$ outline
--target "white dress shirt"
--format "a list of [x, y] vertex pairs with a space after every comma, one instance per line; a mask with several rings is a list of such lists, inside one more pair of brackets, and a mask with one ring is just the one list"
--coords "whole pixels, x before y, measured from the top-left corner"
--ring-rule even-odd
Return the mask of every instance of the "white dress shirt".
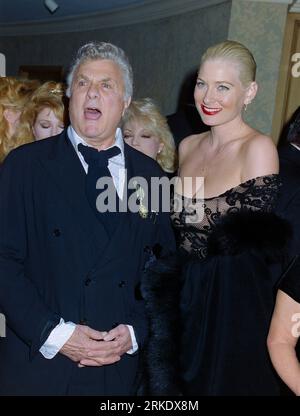
[[[114, 184], [118, 194], [119, 198], [122, 198], [123, 194], [125, 179], [125, 166], [124, 147], [124, 143], [120, 127], [116, 130], [115, 143], [109, 147], [117, 146], [121, 152], [117, 155], [109, 159], [108, 168], [113, 179]], [[88, 145], [75, 131], [70, 125], [67, 132], [70, 140], [79, 158], [86, 173], [88, 172], [88, 165], [85, 161], [83, 156], [78, 150], [78, 144]]]
[[[61, 318], [59, 323], [51, 332], [46, 341], [39, 350], [45, 358], [52, 359], [69, 339], [75, 330], [76, 324], [72, 322], [65, 322], [63, 318]], [[119, 197], [120, 199], [122, 197], [124, 189], [125, 177], [125, 168], [124, 145], [121, 129], [118, 128], [116, 132], [115, 141], [113, 145], [118, 147], [122, 151], [120, 153], [109, 160], [108, 168], [110, 172]], [[88, 169], [88, 165], [85, 161], [82, 155], [78, 150], [78, 144], [88, 145], [75, 131], [71, 126], [69, 126], [67, 132], [68, 137], [73, 145], [75, 151], [78, 156], [85, 171], [87, 173]], [[132, 354], [138, 350], [138, 346], [132, 325], [127, 325], [128, 329], [129, 329], [132, 343], [132, 348], [126, 353]]]

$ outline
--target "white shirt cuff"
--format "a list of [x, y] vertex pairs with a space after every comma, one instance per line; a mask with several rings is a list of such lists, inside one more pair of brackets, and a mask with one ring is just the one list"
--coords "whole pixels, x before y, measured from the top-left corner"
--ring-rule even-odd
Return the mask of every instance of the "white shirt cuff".
[[134, 332], [133, 327], [130, 325], [126, 325], [128, 328], [129, 329], [132, 343], [132, 348], [125, 353], [129, 354], [133, 354], [138, 350], [138, 346]]
[[67, 322], [66, 324], [62, 317], [59, 323], [51, 332], [49, 336], [46, 341], [39, 350], [43, 356], [47, 359], [51, 359], [55, 357], [55, 356], [72, 335], [74, 331], [76, 326], [73, 322]]

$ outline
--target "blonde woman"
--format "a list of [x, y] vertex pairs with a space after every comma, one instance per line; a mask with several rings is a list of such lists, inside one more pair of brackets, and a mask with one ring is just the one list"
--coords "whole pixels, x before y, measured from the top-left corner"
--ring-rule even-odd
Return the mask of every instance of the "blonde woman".
[[[173, 224], [179, 236], [179, 252], [183, 265], [179, 280], [174, 274], [174, 265], [168, 270], [165, 263], [150, 265], [150, 271], [145, 277], [141, 288], [148, 305], [152, 334], [148, 346], [148, 394], [174, 394], [178, 391], [185, 395], [275, 395], [279, 393], [278, 380], [270, 362], [266, 342], [269, 324], [274, 304], [273, 295], [274, 284], [268, 264], [269, 259], [280, 261], [276, 256], [284, 247], [287, 239], [285, 222], [272, 213], [279, 191], [278, 158], [275, 146], [270, 138], [246, 123], [243, 118], [244, 108], [255, 100], [257, 89], [255, 78], [256, 65], [253, 55], [244, 45], [234, 41], [225, 41], [209, 48], [202, 57], [194, 92], [195, 103], [202, 121], [210, 127], [210, 131], [185, 138], [179, 146], [179, 173], [183, 181], [186, 177], [203, 179], [189, 188], [177, 189], [176, 198], [183, 202], [183, 208], [172, 213]], [[156, 277], [160, 269], [164, 276]]]
[[66, 120], [66, 114], [64, 102], [64, 88], [63, 84], [52, 81], [48, 81], [40, 86], [33, 94], [30, 101], [24, 110], [20, 118], [20, 122], [17, 134], [21, 139], [39, 140], [60, 134], [64, 128]]
[[177, 160], [174, 139], [167, 123], [166, 119], [161, 113], [154, 101], [149, 98], [145, 98], [132, 102], [126, 111], [122, 121], [122, 127], [123, 137], [126, 143], [157, 161], [165, 172], [172, 173], [176, 170], [176, 164]]
[[21, 113], [25, 106], [31, 94], [37, 86], [37, 81], [22, 81], [12, 77], [0, 77], [0, 164], [10, 151], [20, 145], [31, 141], [30, 137], [20, 138], [14, 135], [19, 123]]

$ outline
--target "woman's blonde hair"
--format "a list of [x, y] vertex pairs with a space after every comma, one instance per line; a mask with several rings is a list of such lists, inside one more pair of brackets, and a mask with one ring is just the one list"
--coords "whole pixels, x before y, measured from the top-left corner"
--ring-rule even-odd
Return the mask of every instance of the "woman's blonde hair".
[[177, 158], [175, 144], [173, 136], [170, 130], [165, 117], [161, 113], [158, 107], [151, 98], [143, 98], [143, 99], [132, 101], [130, 105], [126, 110], [122, 120], [122, 130], [126, 123], [134, 121], [140, 122], [154, 135], [159, 138], [164, 145], [160, 153], [158, 153], [156, 160], [164, 171], [171, 173], [177, 169]]
[[8, 109], [17, 112], [22, 112], [31, 95], [38, 85], [38, 81], [21, 80], [11, 77], [0, 77], [0, 164], [10, 151], [18, 146], [27, 142], [28, 141], [23, 141], [10, 133], [9, 124], [4, 115], [4, 111]]
[[239, 77], [241, 82], [243, 86], [247, 87], [252, 81], [255, 81], [256, 73], [256, 63], [254, 58], [251, 52], [242, 44], [236, 41], [227, 40], [212, 46], [210, 46], [202, 56], [201, 61], [201, 65], [206, 61], [212, 59], [227, 59], [237, 63], [239, 65], [240, 71]]
[[64, 98], [65, 88], [63, 84], [52, 81], [47, 81], [40, 86], [32, 95], [30, 101], [26, 106], [21, 114], [19, 126], [16, 135], [22, 139], [31, 141], [35, 140], [32, 128], [39, 113], [45, 108], [50, 108], [54, 113], [58, 120], [65, 124], [66, 114], [64, 102]]

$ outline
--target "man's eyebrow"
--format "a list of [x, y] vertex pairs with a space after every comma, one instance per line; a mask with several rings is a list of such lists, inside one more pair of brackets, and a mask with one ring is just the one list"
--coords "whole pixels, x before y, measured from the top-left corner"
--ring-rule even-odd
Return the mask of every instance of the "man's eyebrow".
[[80, 73], [76, 76], [76, 79], [82, 79], [89, 80], [89, 78], [87, 76]]
[[110, 77], [106, 77], [102, 79], [98, 82], [114, 82], [116, 81], [112, 78]]

